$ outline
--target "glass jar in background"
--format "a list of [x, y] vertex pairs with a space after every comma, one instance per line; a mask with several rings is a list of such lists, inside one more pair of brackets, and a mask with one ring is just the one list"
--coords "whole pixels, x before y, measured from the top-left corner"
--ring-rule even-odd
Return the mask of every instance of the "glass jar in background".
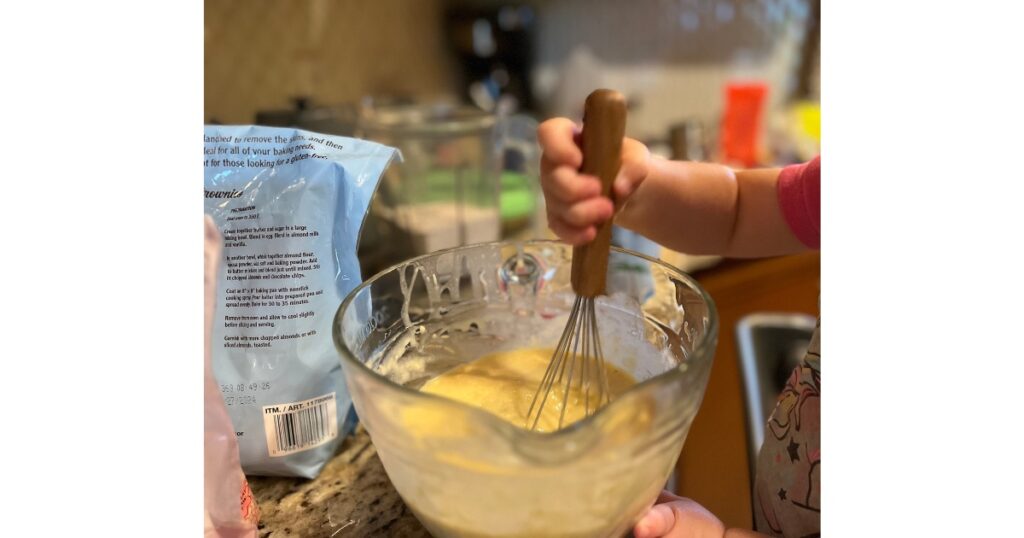
[[528, 238], [538, 233], [543, 223], [538, 217], [540, 202], [538, 185], [539, 151], [536, 140], [536, 120], [518, 115], [501, 117], [472, 107], [452, 105], [391, 104], [378, 106], [367, 106], [361, 111], [357, 129], [358, 136], [398, 148], [402, 154], [402, 160], [393, 164], [385, 174], [371, 210], [367, 233], [376, 235], [373, 242], [388, 251], [377, 256], [375, 265], [382, 266], [408, 257], [448, 248], [515, 237]]

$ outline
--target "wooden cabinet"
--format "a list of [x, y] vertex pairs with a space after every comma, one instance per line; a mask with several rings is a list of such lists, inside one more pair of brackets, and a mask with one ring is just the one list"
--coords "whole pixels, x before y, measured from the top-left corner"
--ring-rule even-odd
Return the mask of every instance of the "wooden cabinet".
[[758, 260], [727, 260], [715, 267], [693, 274], [717, 304], [720, 321], [719, 342], [703, 404], [691, 428], [677, 466], [676, 489], [679, 494], [693, 499], [708, 509], [731, 527], [752, 528], [751, 488], [752, 482], [746, 451], [747, 444], [743, 390], [735, 339], [736, 322], [745, 315], [756, 312], [797, 312], [818, 315], [818, 300], [820, 288], [820, 258], [818, 252], [800, 255]]

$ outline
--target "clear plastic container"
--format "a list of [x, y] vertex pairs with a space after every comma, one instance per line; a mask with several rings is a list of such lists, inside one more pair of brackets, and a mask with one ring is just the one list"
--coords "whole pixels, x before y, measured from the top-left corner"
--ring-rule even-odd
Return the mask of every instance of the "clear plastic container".
[[536, 137], [537, 121], [524, 115], [499, 116], [471, 107], [442, 105], [367, 105], [358, 120], [359, 136], [400, 149], [403, 158], [385, 171], [370, 217], [387, 241], [379, 241], [372, 246], [392, 250], [386, 258], [396, 262], [411, 254], [423, 254], [447, 248], [508, 238], [517, 231], [536, 227], [540, 220], [535, 208], [539, 195], [536, 165], [540, 161]]
[[616, 290], [616, 284], [630, 279], [609, 278], [608, 296], [598, 299], [598, 322], [605, 359], [635, 376], [639, 383], [590, 417], [554, 433], [533, 433], [472, 406], [417, 391], [424, 382], [458, 365], [493, 352], [528, 347], [555, 347], [574, 297], [569, 282], [572, 248], [558, 242], [477, 244], [419, 257], [381, 272], [355, 289], [338, 309], [333, 333], [355, 406], [397, 491], [431, 534], [441, 537], [593, 537], [622, 536], [654, 500], [673, 468], [704, 393], [717, 341], [718, 321], [713, 302], [694, 280], [667, 264], [629, 251], [613, 249], [610, 271], [628, 271], [653, 281], [655, 292], [632, 297], [640, 287]]

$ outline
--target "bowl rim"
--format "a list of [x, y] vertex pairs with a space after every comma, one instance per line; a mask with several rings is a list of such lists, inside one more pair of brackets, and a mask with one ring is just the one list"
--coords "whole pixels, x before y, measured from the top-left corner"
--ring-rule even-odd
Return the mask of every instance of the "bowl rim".
[[[691, 361], [707, 362], [708, 375], [712, 365], [717, 342], [719, 319], [716, 305], [708, 293], [694, 278], [677, 267], [662, 260], [628, 249], [612, 246], [611, 251], [630, 255], [661, 266], [695, 289], [707, 306], [709, 322], [707, 328], [694, 344], [693, 353], [687, 362], [673, 367], [632, 386], [609, 403], [601, 407], [591, 415], [579, 420], [568, 426], [551, 432], [540, 432], [517, 426], [481, 408], [432, 393], [427, 393], [396, 383], [378, 373], [356, 358], [345, 342], [340, 330], [342, 317], [356, 296], [364, 289], [390, 272], [402, 269], [409, 264], [429, 258], [472, 248], [537, 245], [552, 245], [561, 248], [573, 248], [562, 241], [545, 239], [503, 240], [470, 244], [438, 250], [431, 253], [420, 255], [392, 265], [378, 272], [358, 285], [349, 292], [338, 308], [332, 322], [332, 339], [341, 361], [367, 373], [370, 379], [410, 396], [455, 406], [463, 411], [481, 418], [500, 434], [515, 442], [525, 437], [537, 440], [564, 440], [582, 431], [589, 430], [590, 424], [601, 422], [607, 415], [606, 410], [624, 397], [641, 391], [649, 386], [665, 382], [685, 373], [683, 366]], [[707, 387], [705, 380], [704, 391]]]

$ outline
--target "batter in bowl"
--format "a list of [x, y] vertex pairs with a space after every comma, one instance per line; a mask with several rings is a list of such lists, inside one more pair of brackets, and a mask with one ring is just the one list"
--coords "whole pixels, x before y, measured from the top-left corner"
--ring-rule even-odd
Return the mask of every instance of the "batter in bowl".
[[[420, 390], [481, 408], [517, 426], [526, 427], [529, 408], [554, 352], [552, 349], [534, 348], [494, 353], [460, 366], [428, 381]], [[538, 431], [548, 432], [556, 430], [565, 397], [565, 381], [556, 384], [550, 393], [537, 427]], [[627, 373], [605, 361], [605, 367], [611, 397], [615, 398], [637, 382]], [[566, 411], [564, 426], [584, 418], [584, 391], [574, 382], [568, 394], [569, 407]], [[596, 387], [591, 387], [590, 397], [595, 399], [597, 392]]]

